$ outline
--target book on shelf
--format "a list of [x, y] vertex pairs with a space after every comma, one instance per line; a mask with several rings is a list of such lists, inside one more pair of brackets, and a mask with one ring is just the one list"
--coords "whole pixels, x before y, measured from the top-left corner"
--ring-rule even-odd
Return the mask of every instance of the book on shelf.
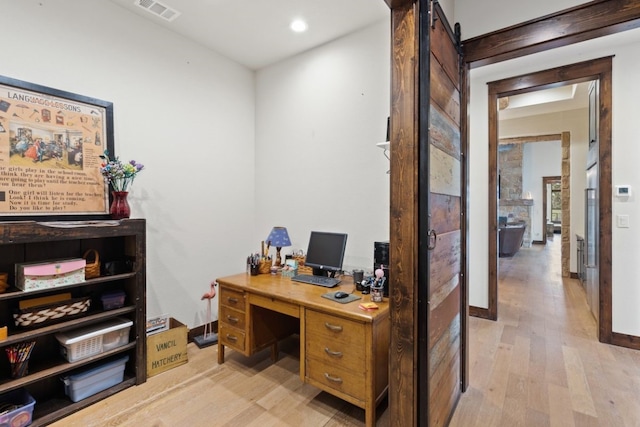
[[169, 329], [169, 314], [164, 314], [159, 316], [147, 319], [146, 324], [146, 332], [147, 336], [164, 331]]

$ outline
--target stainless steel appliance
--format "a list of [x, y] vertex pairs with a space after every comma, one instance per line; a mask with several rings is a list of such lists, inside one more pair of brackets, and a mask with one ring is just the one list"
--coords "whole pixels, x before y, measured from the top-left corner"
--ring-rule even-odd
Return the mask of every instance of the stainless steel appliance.
[[585, 191], [585, 226], [584, 249], [585, 272], [586, 274], [585, 287], [588, 304], [597, 322], [599, 319], [599, 262], [598, 249], [599, 245], [598, 238], [599, 230], [598, 193], [598, 164], [594, 163], [587, 171], [587, 188]]
[[585, 284], [587, 302], [597, 322], [599, 322], [599, 204], [599, 88], [599, 83], [596, 79], [589, 85], [589, 143], [588, 147], [585, 198], [585, 231], [584, 242]]

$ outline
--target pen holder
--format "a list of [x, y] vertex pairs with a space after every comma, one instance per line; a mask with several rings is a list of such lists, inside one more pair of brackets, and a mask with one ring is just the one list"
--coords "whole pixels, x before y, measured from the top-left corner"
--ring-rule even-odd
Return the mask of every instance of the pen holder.
[[371, 302], [382, 302], [383, 298], [384, 280], [379, 280], [381, 281], [376, 280], [371, 284], [370, 291], [370, 298]]
[[20, 378], [28, 373], [28, 361], [36, 341], [32, 342], [25, 342], [5, 347], [5, 351], [10, 365], [10, 374], [12, 378]]
[[259, 265], [255, 264], [251, 264], [250, 267], [250, 275], [253, 276], [257, 276], [259, 273]]
[[28, 359], [23, 361], [14, 363], [10, 363], [11, 371], [11, 377], [14, 378], [20, 378], [28, 374]]
[[270, 272], [272, 264], [270, 259], [266, 260], [261, 260], [259, 264], [259, 274], [270, 274]]

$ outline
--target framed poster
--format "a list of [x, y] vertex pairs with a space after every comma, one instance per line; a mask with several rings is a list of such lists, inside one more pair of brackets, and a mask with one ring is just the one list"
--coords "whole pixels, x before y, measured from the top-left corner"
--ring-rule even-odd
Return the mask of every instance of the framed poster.
[[113, 127], [113, 104], [108, 102], [59, 90], [0, 76], [0, 220], [27, 219], [31, 220], [56, 219], [91, 219], [108, 218], [109, 205], [108, 188], [100, 172], [101, 160], [99, 156], [107, 149], [114, 158]]

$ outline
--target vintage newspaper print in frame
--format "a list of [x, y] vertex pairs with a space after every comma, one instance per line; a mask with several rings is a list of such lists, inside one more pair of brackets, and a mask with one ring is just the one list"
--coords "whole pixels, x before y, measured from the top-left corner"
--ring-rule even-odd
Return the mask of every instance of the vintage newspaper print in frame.
[[26, 219], [30, 220], [57, 219], [108, 219], [109, 203], [108, 189], [100, 172], [101, 160], [99, 156], [106, 150], [114, 157], [113, 136], [113, 103], [99, 100], [6, 77], [0, 76], [0, 220]]

